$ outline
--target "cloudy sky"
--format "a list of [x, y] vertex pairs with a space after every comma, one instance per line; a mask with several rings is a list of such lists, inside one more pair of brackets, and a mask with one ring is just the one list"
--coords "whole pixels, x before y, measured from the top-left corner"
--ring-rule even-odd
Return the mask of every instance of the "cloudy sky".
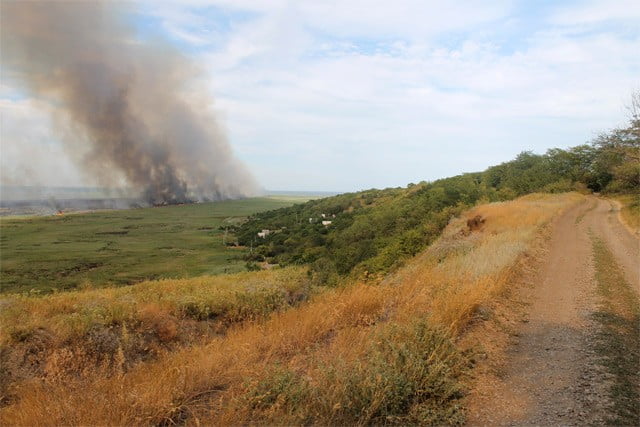
[[[624, 124], [631, 92], [640, 88], [640, 4], [637, 0], [573, 1], [355, 1], [202, 0], [170, 1], [147, 0], [130, 4], [125, 19], [135, 27], [140, 39], [165, 39], [205, 68], [213, 105], [235, 151], [264, 188], [275, 190], [312, 190], [345, 191], [396, 186], [478, 170], [509, 160], [524, 149], [540, 153], [551, 147], [567, 147], [584, 143], [601, 131]], [[0, 87], [0, 110], [2, 114], [1, 176], [3, 184], [54, 185], [93, 185], [80, 174], [51, 130], [50, 105], [19, 90], [4, 78]]]

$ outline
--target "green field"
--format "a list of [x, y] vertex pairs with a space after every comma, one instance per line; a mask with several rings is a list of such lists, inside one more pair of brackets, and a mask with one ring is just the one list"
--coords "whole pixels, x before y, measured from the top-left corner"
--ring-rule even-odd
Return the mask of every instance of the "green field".
[[242, 222], [246, 216], [261, 211], [279, 208], [308, 200], [308, 198], [268, 197], [210, 203], [124, 210], [116, 210], [58, 216], [0, 219], [0, 292], [21, 292], [30, 291], [49, 292], [56, 289], [70, 289], [81, 285], [94, 286], [107, 286], [132, 284], [146, 279], [190, 277], [205, 274], [229, 273], [243, 271], [246, 264], [242, 257], [247, 249], [224, 247], [222, 227]]

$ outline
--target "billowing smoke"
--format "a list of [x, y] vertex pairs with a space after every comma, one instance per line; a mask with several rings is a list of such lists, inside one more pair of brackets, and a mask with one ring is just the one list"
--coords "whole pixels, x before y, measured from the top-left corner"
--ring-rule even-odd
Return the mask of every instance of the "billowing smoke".
[[[19, 82], [36, 96], [50, 101], [54, 108], [61, 139], [70, 145], [82, 141], [83, 147], [68, 147], [73, 151], [86, 153], [80, 160], [82, 169], [101, 185], [113, 185], [124, 178], [126, 185], [139, 190], [147, 201], [153, 204], [180, 203], [197, 199], [215, 200], [250, 195], [257, 188], [252, 177], [234, 155], [210, 108], [211, 100], [207, 94], [202, 71], [197, 65], [169, 45], [158, 40], [141, 40], [132, 26], [127, 24], [126, 3], [94, 0], [84, 2], [22, 1], [2, 1], [0, 10], [3, 75], [10, 81]], [[74, 138], [66, 138], [71, 128]]]

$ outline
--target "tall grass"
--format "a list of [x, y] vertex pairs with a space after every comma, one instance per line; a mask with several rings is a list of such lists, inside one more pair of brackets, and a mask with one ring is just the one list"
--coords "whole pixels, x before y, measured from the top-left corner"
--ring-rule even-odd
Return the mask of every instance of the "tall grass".
[[[233, 327], [226, 336], [214, 338], [205, 344], [175, 351], [156, 361], [139, 365], [121, 375], [109, 377], [98, 372], [83, 379], [47, 384], [41, 382], [22, 386], [16, 402], [0, 411], [0, 421], [10, 424], [153, 424], [178, 422], [224, 424], [268, 423], [317, 424], [459, 424], [465, 419], [459, 400], [463, 393], [461, 380], [469, 363], [454, 343], [479, 308], [494, 299], [507, 289], [516, 262], [532, 245], [541, 228], [563, 209], [582, 199], [578, 194], [560, 195], [531, 195], [515, 201], [478, 206], [463, 217], [451, 222], [439, 240], [393, 276], [376, 285], [357, 284], [330, 290], [295, 308], [273, 314], [269, 319]], [[481, 230], [472, 232], [466, 228], [466, 219], [479, 214], [487, 219]]]
[[273, 312], [295, 304], [309, 297], [311, 290], [306, 271], [300, 267], [222, 276], [208, 276], [192, 279], [152, 281], [122, 288], [89, 289], [37, 297], [10, 295], [3, 297], [0, 312], [0, 358], [3, 368], [0, 378], [0, 397], [10, 383], [35, 377], [49, 379], [87, 370], [99, 366], [124, 370], [137, 360], [149, 360], [165, 350], [187, 345], [223, 332], [228, 326], [236, 322], [260, 319]]
[[3, 295], [0, 316], [0, 343], [4, 344], [23, 339], [35, 330], [45, 329], [53, 333], [62, 342], [87, 333], [95, 325], [132, 324], [141, 322], [153, 307], [167, 315], [198, 320], [217, 319], [227, 322], [259, 317], [307, 296], [309, 284], [304, 270], [291, 268], [259, 272], [217, 276], [206, 276], [189, 279], [171, 279], [146, 282], [128, 287], [95, 289], [68, 292], [39, 297], [31, 297], [23, 295]]

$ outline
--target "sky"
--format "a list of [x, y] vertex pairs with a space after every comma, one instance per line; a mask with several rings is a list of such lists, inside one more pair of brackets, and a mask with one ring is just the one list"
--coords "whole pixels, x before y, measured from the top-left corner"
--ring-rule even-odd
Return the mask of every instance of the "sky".
[[[565, 148], [587, 142], [603, 131], [625, 124], [631, 93], [640, 89], [640, 2], [623, 0], [589, 1], [390, 1], [180, 0], [173, 1], [143, 0], [129, 4], [126, 18], [141, 39], [164, 39], [200, 65], [205, 72], [212, 105], [235, 153], [265, 190], [342, 191], [392, 187], [474, 171], [509, 160], [526, 149], [540, 154], [553, 147]], [[95, 184], [79, 171], [52, 130], [50, 105], [4, 80], [0, 83], [1, 138], [0, 163], [2, 184], [18, 185], [90, 186]]]

